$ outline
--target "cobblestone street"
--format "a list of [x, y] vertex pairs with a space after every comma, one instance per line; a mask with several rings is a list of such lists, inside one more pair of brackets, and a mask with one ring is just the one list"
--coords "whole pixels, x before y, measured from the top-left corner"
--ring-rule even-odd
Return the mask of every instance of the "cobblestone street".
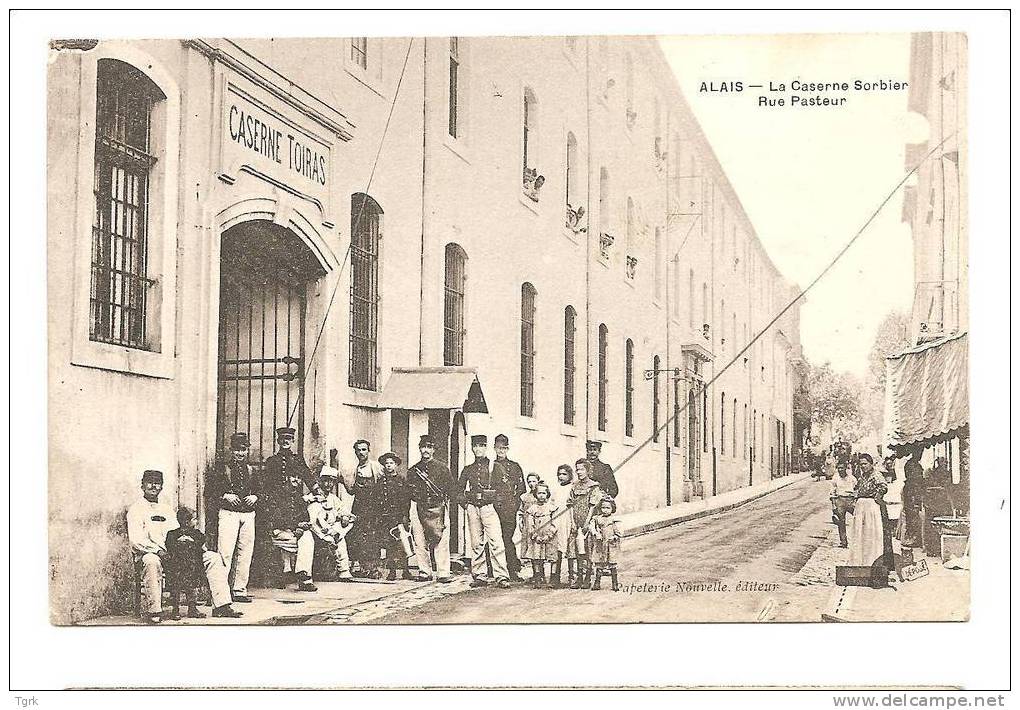
[[601, 591], [531, 589], [523, 585], [512, 590], [470, 589], [466, 574], [447, 585], [431, 584], [337, 610], [309, 619], [309, 623], [351, 624], [516, 623], [523, 620], [550, 623], [584, 622], [755, 621], [818, 621], [833, 590], [835, 565], [845, 557], [830, 522], [828, 484], [806, 480], [730, 511], [624, 540], [620, 566], [621, 592], [613, 593], [605, 585]]

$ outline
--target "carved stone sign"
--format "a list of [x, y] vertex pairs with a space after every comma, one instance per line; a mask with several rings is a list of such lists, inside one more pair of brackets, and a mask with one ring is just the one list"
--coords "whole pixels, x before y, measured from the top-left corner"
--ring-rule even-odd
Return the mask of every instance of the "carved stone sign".
[[240, 172], [249, 173], [317, 205], [320, 209], [324, 222], [329, 222], [330, 196], [333, 181], [331, 144], [294, 120], [233, 80], [227, 79], [223, 93], [222, 107], [220, 179], [232, 185]]

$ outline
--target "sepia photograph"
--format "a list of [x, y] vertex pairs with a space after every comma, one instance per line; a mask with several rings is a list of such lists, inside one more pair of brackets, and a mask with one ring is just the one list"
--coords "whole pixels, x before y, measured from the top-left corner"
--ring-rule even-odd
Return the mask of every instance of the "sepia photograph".
[[50, 38], [46, 74], [49, 609], [56, 626], [547, 624], [710, 622], [966, 622], [970, 616], [970, 460], [968, 334], [968, 40], [963, 32], [763, 35], [325, 36], [318, 38]]

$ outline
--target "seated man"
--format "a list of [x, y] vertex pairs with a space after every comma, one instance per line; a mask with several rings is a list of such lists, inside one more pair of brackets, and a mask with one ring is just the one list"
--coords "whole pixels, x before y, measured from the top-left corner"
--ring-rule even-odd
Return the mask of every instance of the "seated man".
[[339, 478], [337, 474], [323, 467], [319, 481], [313, 485], [312, 491], [306, 498], [311, 529], [318, 541], [324, 543], [334, 557], [338, 581], [347, 582], [353, 581], [345, 536], [352, 528], [354, 517], [344, 505], [341, 499], [335, 492]]
[[278, 483], [270, 489], [267, 525], [271, 531], [272, 544], [280, 551], [284, 574], [276, 586], [284, 590], [290, 582], [297, 583], [297, 591], [312, 592], [318, 589], [313, 582], [311, 573], [314, 551], [314, 536], [311, 530], [312, 525], [308, 515], [308, 507], [303, 495], [301, 474], [294, 470], [282, 484]]
[[[156, 624], [162, 620], [163, 558], [167, 555], [166, 540], [167, 534], [178, 527], [177, 517], [168, 505], [159, 503], [159, 496], [163, 488], [163, 474], [159, 471], [147, 470], [143, 473], [141, 487], [144, 499], [131, 505], [127, 513], [128, 535], [134, 559], [141, 579], [143, 620], [147, 623]], [[206, 551], [202, 553], [202, 563], [213, 601], [212, 616], [236, 618], [243, 615], [230, 606], [231, 596], [227, 578], [227, 571], [221, 556], [217, 553]]]

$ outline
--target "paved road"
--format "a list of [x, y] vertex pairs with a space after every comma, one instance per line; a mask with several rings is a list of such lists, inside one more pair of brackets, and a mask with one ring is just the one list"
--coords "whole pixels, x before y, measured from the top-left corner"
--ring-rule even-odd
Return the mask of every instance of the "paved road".
[[[366, 613], [362, 618], [373, 623], [402, 624], [443, 623], [537, 623], [809, 620], [816, 621], [832, 587], [821, 583], [789, 582], [820, 546], [828, 546], [831, 527], [827, 485], [807, 479], [728, 512], [659, 530], [653, 533], [624, 540], [620, 564], [621, 592], [608, 591], [608, 577], [602, 591], [566, 590], [534, 590], [529, 588], [465, 590], [425, 601], [409, 597], [406, 605], [392, 599], [383, 613]], [[345, 616], [343, 623], [358, 623], [359, 619]], [[683, 591], [689, 585], [697, 585], [698, 591]]]

